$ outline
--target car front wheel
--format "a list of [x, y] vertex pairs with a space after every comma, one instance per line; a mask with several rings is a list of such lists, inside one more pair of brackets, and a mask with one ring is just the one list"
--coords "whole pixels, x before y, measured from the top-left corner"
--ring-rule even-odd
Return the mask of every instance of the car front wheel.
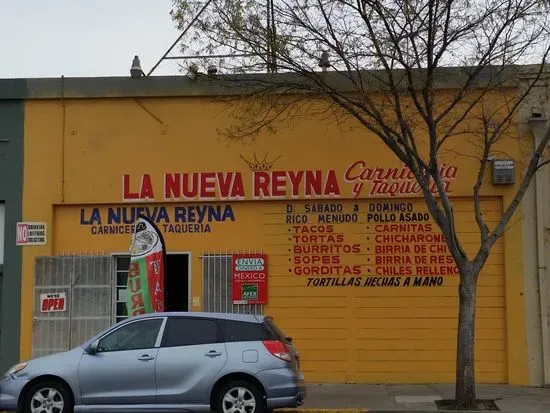
[[216, 408], [216, 413], [265, 413], [266, 411], [261, 393], [257, 387], [246, 381], [232, 381], [223, 387], [219, 393]]
[[33, 386], [28, 392], [23, 403], [23, 413], [72, 413], [74, 407], [71, 395], [68, 389], [61, 383], [54, 381], [43, 381], [45, 382], [40, 382]]

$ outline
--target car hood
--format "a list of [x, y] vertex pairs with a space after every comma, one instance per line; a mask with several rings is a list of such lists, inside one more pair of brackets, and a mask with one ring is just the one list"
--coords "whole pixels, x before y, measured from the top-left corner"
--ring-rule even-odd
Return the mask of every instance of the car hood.
[[84, 351], [84, 349], [80, 346], [71, 350], [35, 358], [26, 361], [28, 366], [17, 376], [30, 378], [44, 374], [55, 374], [61, 376], [70, 371], [74, 371]]

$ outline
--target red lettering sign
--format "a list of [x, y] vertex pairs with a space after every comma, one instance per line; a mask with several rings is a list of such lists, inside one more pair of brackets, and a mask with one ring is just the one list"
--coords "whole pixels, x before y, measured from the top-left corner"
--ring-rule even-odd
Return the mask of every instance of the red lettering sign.
[[[362, 189], [364, 184], [370, 184], [370, 188], [368, 191], [368, 196], [373, 197], [381, 196], [390, 197], [419, 194], [421, 189], [413, 173], [408, 167], [404, 166], [396, 168], [369, 167], [365, 161], [361, 160], [355, 162], [348, 167], [344, 174], [345, 181], [353, 185], [352, 189], [355, 198], [361, 195]], [[456, 178], [458, 169], [454, 166], [449, 166], [442, 164], [439, 169], [439, 173], [443, 182], [446, 192], [450, 194], [450, 183]], [[429, 190], [433, 193], [437, 193], [438, 189], [432, 180]]]
[[66, 297], [65, 293], [50, 293], [46, 294], [40, 294], [40, 312], [62, 312], [66, 310]]
[[140, 275], [140, 269], [139, 262], [131, 262], [129, 268], [129, 277], [135, 277]]
[[127, 174], [123, 174], [123, 201], [148, 200], [154, 200], [154, 193], [151, 178], [149, 174], [142, 175], [140, 181], [140, 185], [137, 191], [132, 191], [131, 186], [132, 188], [130, 177], [131, 176]]
[[143, 296], [141, 292], [136, 293], [132, 294], [131, 299], [131, 304], [132, 302], [131, 308], [127, 311], [132, 313], [130, 315], [134, 316], [145, 313], [145, 307], [143, 299]]
[[186, 200], [201, 199], [214, 199], [217, 197], [221, 199], [240, 199], [245, 197], [242, 175], [240, 172], [207, 172], [203, 173], [167, 173], [164, 177], [164, 194], [165, 200], [177, 200], [182, 199]]
[[341, 193], [336, 174], [334, 170], [329, 170], [325, 172], [320, 170], [312, 171], [309, 170], [305, 171], [253, 171], [253, 194], [254, 198], [266, 199], [287, 198], [295, 197], [299, 196], [301, 189], [304, 196], [314, 198], [327, 198], [340, 197]]
[[[170, 201], [187, 200], [216, 200], [271, 199], [291, 199], [301, 196], [313, 199], [339, 198], [343, 196], [341, 183], [350, 184], [353, 197], [365, 196], [372, 197], [395, 197], [421, 194], [421, 189], [413, 172], [407, 167], [403, 165], [396, 167], [382, 167], [375, 165], [370, 165], [365, 161], [359, 160], [354, 162], [341, 174], [332, 169], [326, 170], [271, 170], [267, 168], [252, 168], [252, 187], [250, 193], [245, 193], [243, 172], [216, 172], [212, 171], [181, 173], [165, 173], [163, 179], [163, 189], [164, 200]], [[126, 173], [122, 178], [123, 201], [138, 201], [155, 200], [153, 180], [149, 174], [143, 174], [133, 179]], [[447, 192], [451, 193], [450, 186], [457, 176], [458, 167], [441, 164], [438, 173]], [[432, 179], [429, 185], [432, 192], [439, 192]]]

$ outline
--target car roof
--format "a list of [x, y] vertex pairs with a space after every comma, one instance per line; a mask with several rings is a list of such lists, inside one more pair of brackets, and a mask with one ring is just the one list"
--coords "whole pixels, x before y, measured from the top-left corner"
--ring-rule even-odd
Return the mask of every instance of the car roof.
[[135, 320], [140, 318], [163, 317], [193, 317], [197, 318], [200, 317], [218, 319], [231, 320], [248, 322], [261, 323], [266, 318], [262, 315], [231, 313], [203, 312], [159, 312], [157, 313], [150, 313], [133, 316], [128, 318], [127, 320]]
[[249, 314], [231, 313], [201, 312], [160, 312], [156, 313], [148, 313], [129, 317], [111, 326], [107, 329], [97, 334], [81, 345], [83, 347], [87, 346], [100, 336], [105, 334], [128, 323], [136, 320], [157, 317], [187, 317], [191, 318], [195, 317], [198, 318], [202, 317], [214, 319], [230, 320], [257, 323], [261, 323], [266, 319], [271, 319], [271, 317], [260, 315]]

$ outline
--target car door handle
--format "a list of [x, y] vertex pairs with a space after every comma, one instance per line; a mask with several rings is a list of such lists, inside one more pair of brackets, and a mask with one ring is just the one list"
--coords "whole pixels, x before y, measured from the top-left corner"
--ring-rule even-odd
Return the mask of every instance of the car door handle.
[[209, 352], [205, 353], [205, 356], [212, 357], [217, 357], [222, 355], [222, 353], [220, 352], [214, 351], [216, 350], [212, 350]]
[[138, 356], [138, 360], [143, 361], [149, 361], [154, 359], [155, 358], [146, 354], [144, 355], [143, 355], [139, 357]]

